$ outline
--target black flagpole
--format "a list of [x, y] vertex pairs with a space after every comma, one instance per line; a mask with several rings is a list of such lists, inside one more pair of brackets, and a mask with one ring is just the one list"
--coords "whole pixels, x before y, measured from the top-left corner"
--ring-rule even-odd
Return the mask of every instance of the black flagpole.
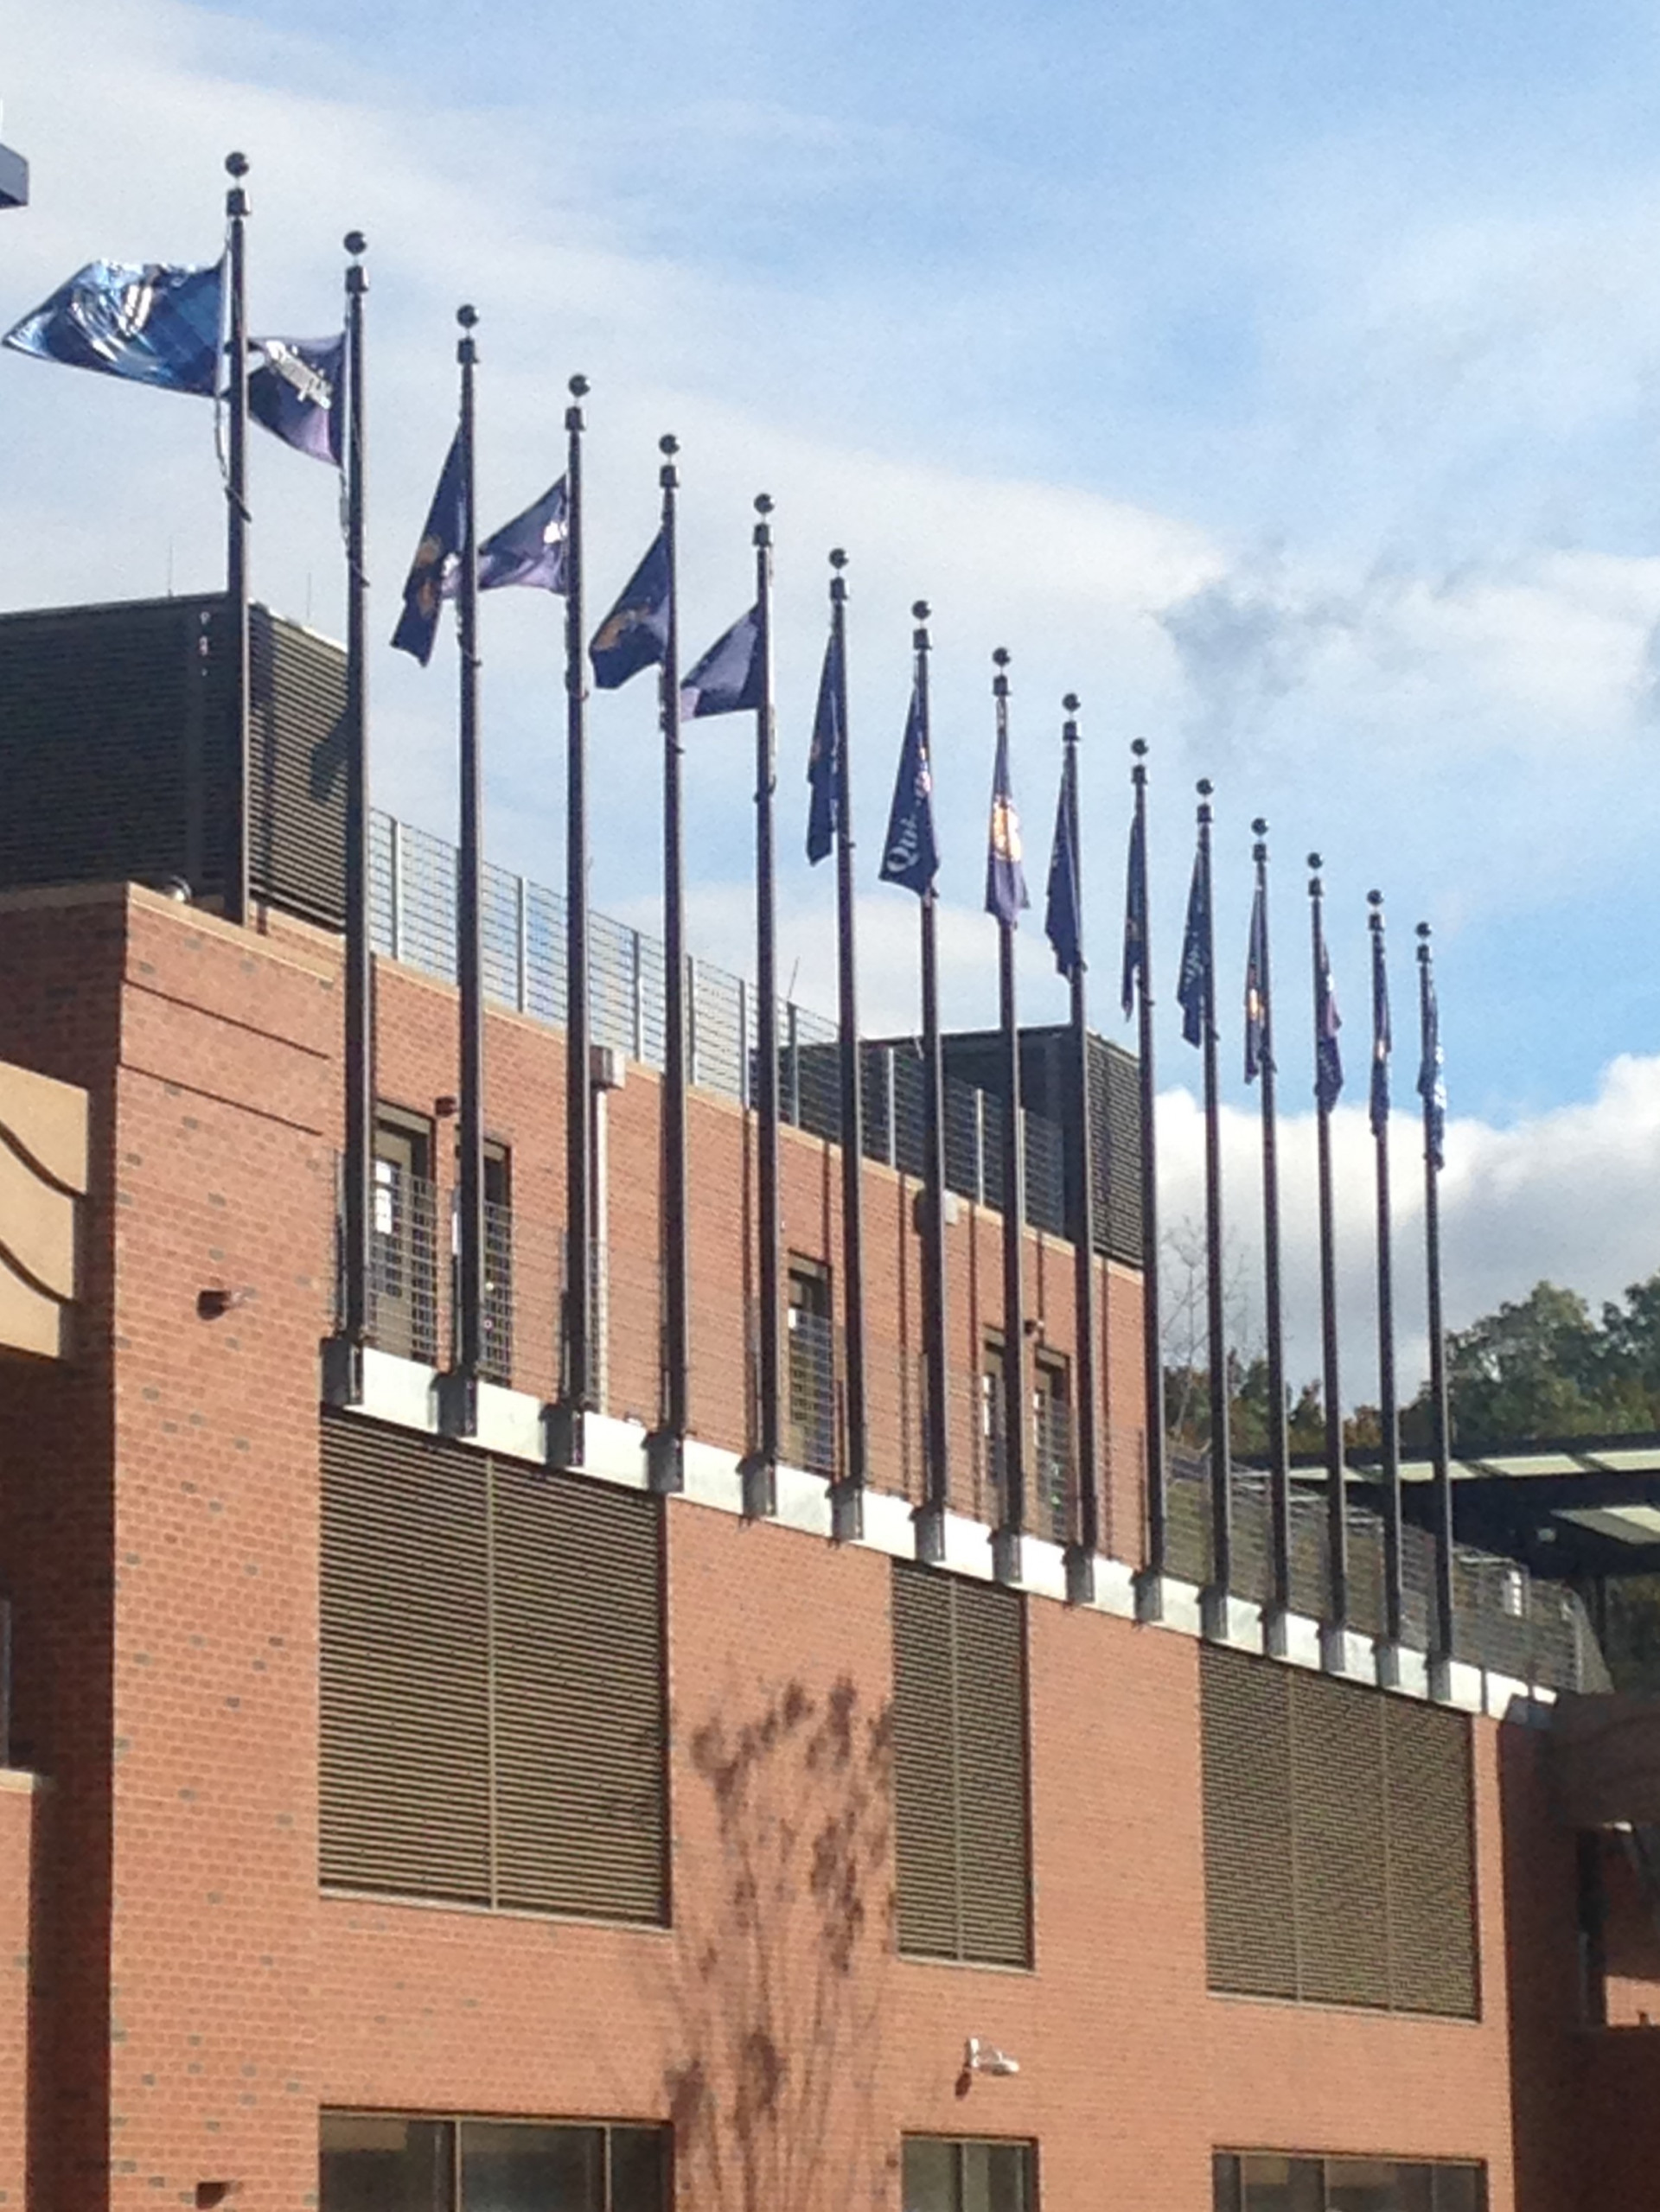
[[1285, 1379], [1277, 1125], [1267, 896], [1267, 822], [1260, 817], [1253, 822], [1256, 893], [1261, 902], [1261, 1028], [1260, 1070], [1265, 1294], [1268, 1398], [1267, 1426], [1271, 1542], [1271, 1592], [1264, 1641], [1268, 1650], [1283, 1652], [1291, 1604], [1291, 1498]]
[[566, 1262], [565, 1401], [571, 1418], [565, 1458], [579, 1466], [584, 1457], [579, 1418], [597, 1403], [593, 1342], [593, 1093], [591, 1067], [589, 877], [590, 864], [587, 793], [587, 673], [583, 526], [583, 399], [590, 388], [585, 376], [569, 379], [571, 402], [564, 417], [567, 439], [565, 547], [566, 841]]
[[756, 716], [756, 915], [757, 966], [759, 1325], [758, 1450], [745, 1471], [745, 1511], [756, 1517], [776, 1511], [776, 1469], [780, 1450], [781, 1349], [780, 1344], [781, 1251], [779, 1169], [779, 1087], [776, 944], [775, 794], [776, 753], [771, 626], [772, 571], [771, 499], [763, 493], [754, 500], [757, 518], [753, 535], [762, 698]]
[[[1024, 1294], [1025, 1143], [1013, 921], [999, 917], [999, 998], [1005, 1065], [1001, 1192], [1004, 1326], [1004, 1476], [999, 1525], [993, 1540], [993, 1566], [997, 1580], [1013, 1583], [1020, 1579], [1022, 1535], [1025, 1523], [1026, 1438], [1030, 1416]], [[1008, 651], [1000, 647], [994, 652], [993, 700], [998, 744], [1006, 760], [1009, 725]]]
[[457, 969], [460, 1035], [457, 1403], [452, 1418], [460, 1434], [476, 1431], [477, 1386], [484, 1355], [485, 1219], [483, 1186], [483, 991], [481, 908], [482, 783], [478, 711], [479, 686], [477, 550], [475, 454], [476, 309], [465, 304], [459, 310], [460, 435], [463, 529], [457, 588], [460, 680], [460, 840], [457, 883]]
[[1421, 1028], [1421, 1083], [1425, 1151], [1425, 1233], [1432, 1429], [1433, 1481], [1432, 1501], [1435, 1584], [1431, 1660], [1447, 1668], [1456, 1658], [1453, 1524], [1450, 1463], [1450, 1424], [1443, 1310], [1439, 1190], [1440, 1163], [1439, 1119], [1445, 1111], [1423, 1078], [1438, 1081], [1439, 1022], [1435, 1007], [1430, 924], [1417, 925]]
[[[371, 1290], [372, 1187], [374, 1109], [373, 959], [369, 936], [368, 778], [367, 696], [367, 580], [365, 549], [366, 439], [363, 350], [366, 239], [354, 230], [342, 241], [352, 259], [346, 271], [347, 369], [346, 418], [347, 565], [345, 992], [344, 1335], [354, 1368], [361, 1368], [361, 1348], [372, 1334]], [[361, 1398], [361, 1374], [354, 1373], [350, 1396]]]
[[[944, 1076], [939, 1015], [935, 884], [931, 878], [922, 896], [920, 913], [924, 1074], [924, 1154], [923, 1311], [927, 1381], [925, 1502], [916, 1521], [918, 1558], [937, 1563], [944, 1555], [944, 1517], [949, 1502], [949, 1425], [945, 1231]], [[925, 758], [932, 760], [929, 685], [929, 604], [920, 600], [913, 605], [915, 678]]]
[[[1388, 1112], [1375, 1131], [1379, 1409], [1383, 1502], [1385, 1676], [1393, 1676], [1404, 1640], [1403, 1559], [1400, 1450], [1394, 1317], [1392, 1229]], [[1387, 976], [1382, 892], [1368, 892], [1372, 951], [1373, 1038], [1375, 1056], [1387, 1005]]]
[[1074, 877], [1073, 890], [1078, 935], [1077, 955], [1069, 977], [1072, 1059], [1073, 1122], [1077, 1133], [1078, 1218], [1074, 1226], [1075, 1283], [1075, 1335], [1077, 1419], [1077, 1500], [1075, 1542], [1069, 1547], [1066, 1563], [1069, 1602], [1089, 1604], [1094, 1597], [1095, 1559], [1100, 1542], [1095, 1226], [1095, 1207], [1094, 1145], [1091, 1106], [1091, 1045], [1088, 1024], [1086, 971], [1082, 947], [1083, 924], [1078, 753], [1077, 695], [1069, 692], [1063, 699], [1063, 802]]
[[1233, 1533], [1229, 1374], [1224, 1301], [1221, 1150], [1211, 836], [1210, 781], [1205, 778], [1198, 782], [1198, 845], [1204, 930], [1203, 1070], [1205, 1127], [1208, 1358], [1209, 1365], [1211, 1582], [1206, 1594], [1206, 1633], [1226, 1640], [1229, 1635], [1233, 1573]]
[[1333, 1188], [1329, 1106], [1320, 1071], [1327, 1042], [1324, 1028], [1327, 988], [1320, 855], [1308, 854], [1311, 942], [1316, 1072], [1318, 1197], [1322, 1341], [1322, 1385], [1326, 1490], [1326, 1538], [1328, 1578], [1328, 1665], [1346, 1672], [1350, 1603], [1348, 1539], [1338, 1318]]
[[846, 554], [838, 548], [828, 556], [833, 571], [830, 585], [838, 749], [836, 787], [839, 1016], [841, 1099], [843, 1289], [846, 1392], [846, 1455], [840, 1482], [832, 1488], [833, 1528], [844, 1541], [863, 1534], [862, 1495], [867, 1474], [862, 1183], [864, 1121], [857, 994], [854, 855], [846, 655]]
[[660, 439], [662, 533], [668, 575], [667, 628], [661, 677], [661, 721], [663, 743], [663, 855], [666, 967], [666, 1042], [662, 1117], [662, 1215], [666, 1391], [663, 1423], [651, 1443], [651, 1479], [659, 1491], [678, 1491], [684, 1487], [684, 1444], [688, 1427], [689, 1312], [686, 1177], [687, 1049], [683, 846], [676, 545], [678, 440], [667, 435]]
[[242, 182], [250, 169], [245, 155], [233, 151], [223, 164], [233, 182], [227, 194], [230, 303], [229, 319], [227, 535], [227, 590], [233, 628], [233, 753], [236, 797], [224, 896], [226, 916], [236, 923], [246, 923], [251, 915], [251, 783], [250, 725], [251, 664], [248, 555], [249, 513], [247, 482], [248, 365], [245, 233], [250, 202]]
[[[1149, 892], [1145, 868], [1136, 891], [1140, 909], [1133, 918], [1140, 952], [1137, 973], [1139, 1112], [1140, 1125], [1143, 1328], [1146, 1536], [1147, 1555], [1140, 1607], [1145, 1617], [1158, 1618], [1162, 1611], [1162, 1585], [1168, 1571], [1168, 1488], [1163, 1356], [1160, 1320], [1160, 1263], [1156, 1139], [1156, 1070]], [[1142, 855], [1146, 851], [1146, 740], [1133, 741], [1135, 835]]]

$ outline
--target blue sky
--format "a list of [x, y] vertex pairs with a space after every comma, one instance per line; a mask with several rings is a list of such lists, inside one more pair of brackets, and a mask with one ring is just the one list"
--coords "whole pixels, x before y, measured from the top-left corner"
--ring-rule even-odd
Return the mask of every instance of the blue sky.
[[[589, 373], [595, 612], [650, 534], [658, 431], [684, 443], [685, 634], [694, 652], [746, 602], [751, 494], [778, 502], [782, 806], [793, 845], [831, 543], [850, 549], [860, 813], [867, 847], [880, 832], [903, 711], [910, 600], [934, 602], [950, 1013], [979, 1023], [995, 1004], [991, 926], [977, 915], [991, 754], [990, 648], [1013, 650], [1017, 782], [1038, 880], [1052, 809], [1060, 693], [1083, 694], [1091, 928], [1103, 981], [1117, 928], [1129, 737], [1152, 743], [1160, 958], [1173, 978], [1197, 775], [1216, 781], [1224, 991], [1242, 967], [1252, 815], [1273, 823], [1286, 1102], [1305, 1099], [1301, 855], [1324, 851], [1338, 974], [1355, 1045], [1363, 1002], [1365, 889], [1388, 891], [1404, 1005], [1411, 922], [1436, 923], [1452, 1096], [1473, 1164], [1537, 1138], [1534, 1189], [1574, 1178], [1567, 1211], [1528, 1214], [1513, 1181], [1471, 1216], [1454, 1313], [1553, 1272], [1601, 1291], [1656, 1264], [1653, 1209], [1604, 1172], [1589, 1128], [1626, 1147], [1634, 1095], [1612, 1062], [1656, 1050], [1656, 698], [1660, 678], [1660, 157], [1653, 150], [1660, 16], [1636, 5], [1233, 4], [836, 9], [709, 0], [608, 11], [566, 6], [68, 0], [7, 24], [4, 135], [34, 160], [35, 206], [4, 223], [0, 311], [10, 321], [87, 257], [209, 258], [229, 145], [252, 156], [254, 324], [324, 331], [337, 314], [340, 233], [371, 234], [376, 631], [385, 635], [453, 412], [453, 306], [481, 307], [483, 499], [505, 516], [557, 473], [564, 377]], [[8, 506], [0, 604], [211, 586], [218, 497], [205, 409], [16, 360], [0, 361]], [[562, 868], [553, 609], [527, 593], [488, 606], [486, 688], [492, 847], [503, 862], [552, 881]], [[708, 957], [747, 966], [747, 739], [706, 724], [689, 768], [694, 939]], [[597, 901], [642, 922], [655, 906], [651, 700], [640, 685], [596, 705]], [[337, 630], [341, 596], [332, 489], [323, 471], [265, 443], [256, 456], [256, 584], [274, 605]], [[374, 671], [377, 787], [385, 803], [438, 830], [451, 823], [448, 666], [422, 675], [381, 651]], [[792, 865], [782, 887], [785, 972], [820, 1004], [832, 996], [827, 883]], [[872, 1023], [913, 1018], [909, 907], [872, 889], [865, 933]], [[1060, 1017], [1035, 927], [1024, 950], [1030, 1012]], [[1191, 1081], [1168, 1038], [1163, 1072]]]

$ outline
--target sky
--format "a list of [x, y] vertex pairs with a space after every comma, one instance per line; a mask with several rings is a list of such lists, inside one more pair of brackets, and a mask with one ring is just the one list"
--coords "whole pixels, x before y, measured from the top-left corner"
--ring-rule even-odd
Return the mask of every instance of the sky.
[[[0, 226], [0, 320], [10, 323], [89, 258], [207, 261], [219, 250], [226, 151], [248, 153], [252, 325], [293, 336], [337, 328], [343, 232], [369, 234], [373, 631], [386, 638], [455, 412], [455, 307], [479, 308], [481, 497], [486, 526], [525, 506], [559, 471], [565, 378], [587, 374], [590, 595], [597, 616], [654, 527], [658, 435], [681, 441], [682, 639], [694, 653], [749, 603], [753, 494], [771, 494], [777, 550], [782, 971], [807, 1004], [833, 1004], [833, 886], [800, 858], [798, 818], [832, 545], [847, 548], [865, 1018], [875, 1030], [916, 1023], [914, 907], [871, 880], [904, 715], [911, 600], [931, 602], [947, 1018], [978, 1027], [994, 1017], [994, 928], [980, 910], [992, 747], [991, 650], [1012, 652], [1015, 780], [1040, 900], [1066, 691], [1082, 695], [1088, 918], [1098, 1022], [1112, 1036], [1130, 739], [1149, 742], [1165, 1216], [1179, 1236], [1200, 1207], [1195, 1060], [1169, 1026], [1198, 776], [1214, 780], [1231, 1238], [1247, 1333], [1261, 1328], [1254, 1110], [1238, 1066], [1252, 818], [1270, 822], [1293, 1373], [1314, 1369], [1305, 855], [1319, 850], [1351, 1081], [1339, 1123], [1340, 1235], [1355, 1395], [1365, 1396], [1370, 1172], [1363, 1118], [1367, 889], [1387, 894], [1398, 1036], [1410, 1041], [1414, 924], [1433, 924], [1452, 1111], [1445, 1189], [1449, 1317], [1456, 1326], [1547, 1275], [1603, 1298], [1659, 1265], [1660, 1044], [1650, 953], [1660, 920], [1652, 752], [1660, 720], [1660, 161], [1655, 130], [1660, 16], [1618, 0], [1354, 0], [815, 7], [796, 0], [641, 0], [624, 12], [515, 1], [55, 1], [0, 0], [4, 137], [32, 161], [33, 205]], [[206, 405], [0, 356], [0, 607], [213, 589], [221, 573], [221, 499]], [[483, 625], [488, 845], [504, 866], [563, 880], [559, 607], [542, 594], [494, 594]], [[750, 731], [737, 717], [696, 728], [686, 768], [693, 949], [750, 970]], [[594, 704], [596, 902], [643, 927], [657, 915], [654, 704], [646, 679]], [[335, 483], [318, 465], [261, 438], [253, 455], [254, 588], [276, 609], [339, 634], [343, 600]], [[380, 647], [371, 671], [376, 800], [425, 827], [452, 831], [454, 661], [443, 646], [428, 673]], [[1021, 940], [1023, 1011], [1036, 1021], [1064, 1013], [1035, 911]], [[1408, 1115], [1396, 1116], [1403, 1284], [1411, 1281], [1419, 1158]], [[1421, 1356], [1421, 1300], [1402, 1293], [1402, 1329]]]

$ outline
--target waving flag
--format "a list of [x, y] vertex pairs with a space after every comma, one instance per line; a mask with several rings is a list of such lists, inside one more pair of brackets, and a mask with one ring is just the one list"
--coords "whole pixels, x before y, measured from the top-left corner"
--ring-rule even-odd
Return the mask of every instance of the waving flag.
[[102, 373], [159, 388], [211, 398], [216, 388], [225, 317], [226, 277], [222, 261], [205, 267], [126, 264], [99, 260], [90, 263], [6, 334], [3, 345], [35, 358]]

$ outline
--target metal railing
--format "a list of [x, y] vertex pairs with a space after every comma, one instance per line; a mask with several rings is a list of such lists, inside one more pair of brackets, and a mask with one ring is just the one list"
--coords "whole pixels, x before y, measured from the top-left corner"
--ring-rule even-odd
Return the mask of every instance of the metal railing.
[[[456, 854], [446, 841], [377, 812], [370, 819], [371, 940], [377, 951], [420, 972], [455, 980]], [[487, 863], [481, 891], [486, 992], [494, 1003], [556, 1026], [566, 1021], [565, 902], [561, 895]], [[590, 944], [592, 1040], [659, 1069], [665, 1061], [665, 954], [659, 940], [601, 915], [591, 915]], [[745, 980], [706, 961], [687, 960], [688, 1066], [693, 1083], [751, 1105], [757, 1093], [757, 993]], [[919, 1050], [867, 1044], [861, 1050], [865, 1156], [920, 1180], [923, 1172], [924, 1073]], [[840, 1140], [840, 1057], [835, 1023], [787, 1000], [778, 1011], [780, 1110], [786, 1123], [833, 1143]], [[946, 1081], [946, 1182], [957, 1195], [994, 1206], [1000, 1190], [1002, 1140], [1000, 1102], [969, 1085]], [[1067, 1233], [1062, 1130], [1029, 1112], [1025, 1116], [1028, 1218], [1033, 1227], [1057, 1236]]]
[[789, 1461], [832, 1480], [837, 1474], [839, 1457], [839, 1393], [836, 1355], [838, 1335], [830, 1318], [794, 1306], [788, 1312], [784, 1456]]

